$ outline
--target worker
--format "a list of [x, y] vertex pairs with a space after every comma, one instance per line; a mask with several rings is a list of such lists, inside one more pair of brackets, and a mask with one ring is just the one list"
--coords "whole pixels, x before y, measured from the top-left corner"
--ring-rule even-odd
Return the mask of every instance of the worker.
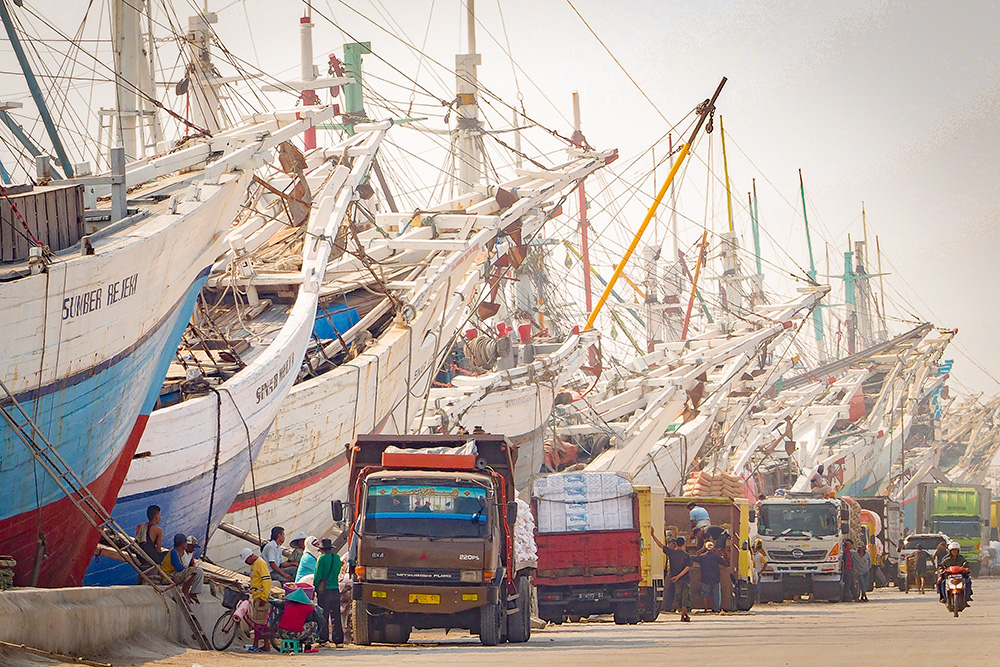
[[330, 633], [330, 622], [334, 623], [332, 639], [337, 648], [342, 648], [344, 644], [344, 634], [340, 609], [339, 577], [342, 566], [340, 557], [334, 550], [332, 541], [328, 538], [324, 538], [319, 547], [321, 554], [317, 562], [314, 578], [314, 584], [318, 599], [319, 606], [323, 609], [319, 638], [321, 644], [329, 642], [331, 638]]
[[810, 479], [810, 490], [814, 493], [824, 496], [828, 495], [832, 490], [829, 484], [824, 479], [824, 467], [821, 463], [816, 469]]
[[270, 572], [272, 577], [282, 581], [293, 582], [297, 569], [297, 565], [290, 567], [289, 563], [283, 559], [281, 546], [284, 542], [285, 536], [284, 528], [280, 526], [274, 526], [271, 531], [271, 537], [270, 541], [266, 543], [262, 549], [262, 556], [270, 568]]
[[844, 585], [843, 596], [843, 601], [857, 601], [858, 597], [856, 589], [857, 588], [856, 573], [854, 568], [855, 556], [853, 540], [847, 537], [844, 541], [841, 560], [842, 564]]
[[705, 602], [704, 607], [708, 613], [710, 601], [712, 611], [718, 614], [721, 610], [721, 566], [728, 566], [728, 555], [720, 549], [716, 549], [714, 543], [706, 541], [704, 553], [693, 556], [692, 560], [698, 562], [701, 570], [701, 592]]
[[938, 545], [935, 551], [934, 556], [934, 562], [936, 568], [940, 568], [942, 562], [944, 558], [948, 556], [948, 551], [947, 542], [943, 539]]
[[162, 545], [163, 531], [159, 525], [161, 521], [161, 508], [155, 504], [149, 506], [146, 511], [147, 521], [136, 526], [135, 533], [136, 542], [142, 551], [154, 562], [158, 565], [163, 559]]
[[859, 545], [853, 563], [859, 591], [859, 601], [868, 601], [867, 594], [869, 587], [871, 575], [871, 557], [864, 545]]
[[314, 574], [317, 561], [320, 554], [319, 548], [320, 544], [319, 540], [314, 536], [308, 536], [305, 542], [305, 551], [299, 563], [295, 577], [295, 582], [300, 582], [304, 579]]
[[916, 583], [920, 594], [924, 594], [924, 589], [927, 584], [926, 579], [930, 569], [931, 555], [926, 552], [922, 545], [918, 545], [916, 552], [913, 555], [913, 569]]
[[179, 584], [186, 600], [191, 603], [199, 603], [198, 594], [200, 593], [204, 578], [204, 572], [194, 564], [193, 557], [187, 559], [188, 564], [184, 564], [188, 551], [188, 538], [182, 533], [177, 533], [173, 540], [173, 547], [163, 561], [162, 568], [164, 572], [174, 584]]
[[766, 554], [764, 550], [762, 540], [757, 539], [754, 544], [753, 550], [752, 569], [753, 582], [755, 587], [756, 594], [756, 598], [760, 600], [760, 583], [761, 575], [767, 563]]
[[692, 529], [697, 528], [707, 529], [711, 525], [711, 521], [709, 513], [704, 507], [699, 506], [693, 501], [687, 504]]
[[292, 550], [292, 551], [287, 560], [288, 564], [294, 563], [297, 567], [300, 562], [305, 550], [305, 543], [308, 535], [303, 531], [289, 542], [289, 546]]
[[300, 641], [304, 652], [309, 653], [318, 652], [318, 648], [312, 646], [318, 642], [322, 618], [307, 594], [301, 589], [296, 589], [285, 597], [285, 603], [278, 626], [277, 636], [282, 639], [292, 639]]
[[266, 632], [261, 632], [257, 628], [266, 628], [270, 609], [268, 601], [272, 584], [269, 565], [265, 559], [254, 554], [250, 548], [244, 548], [241, 552], [241, 559], [251, 567], [250, 583], [250, 618], [254, 632], [253, 651], [269, 651], [269, 640]]
[[677, 537], [672, 546], [670, 544], [664, 545], [654, 534], [652, 537], [654, 541], [663, 551], [667, 558], [667, 575], [666, 580], [674, 584], [674, 601], [680, 612], [682, 622], [690, 622], [689, 610], [691, 602], [689, 573], [691, 569], [691, 557], [684, 548], [685, 541], [683, 537]]

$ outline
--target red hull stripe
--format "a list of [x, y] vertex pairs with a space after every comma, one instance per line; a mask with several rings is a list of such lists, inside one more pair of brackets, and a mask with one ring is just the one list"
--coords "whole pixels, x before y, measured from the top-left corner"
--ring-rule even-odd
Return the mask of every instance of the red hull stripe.
[[346, 465], [346, 457], [341, 457], [325, 463], [304, 473], [257, 490], [256, 496], [251, 493], [241, 493], [227, 512], [234, 512], [244, 510], [283, 498], [315, 484], [319, 482]]

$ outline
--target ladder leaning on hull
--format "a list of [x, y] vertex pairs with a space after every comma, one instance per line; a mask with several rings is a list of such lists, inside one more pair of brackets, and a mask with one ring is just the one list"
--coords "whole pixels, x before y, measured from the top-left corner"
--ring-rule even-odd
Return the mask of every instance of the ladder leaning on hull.
[[[4, 381], [0, 378], [0, 413], [34, 458], [88, 522], [138, 575], [161, 596], [176, 588], [176, 584], [162, 587], [152, 580], [148, 573], [151, 568], [164, 580], [170, 580], [160, 567], [144, 552], [138, 549], [134, 554], [121, 545], [131, 543], [132, 539], [114, 520], [110, 514], [51, 444], [19, 403]], [[192, 629], [195, 639], [202, 650], [211, 650], [210, 642], [200, 624], [192, 613], [186, 599], [175, 591], [174, 598], [177, 602], [185, 619]], [[140, 559], [146, 562], [145, 566], [141, 564]]]

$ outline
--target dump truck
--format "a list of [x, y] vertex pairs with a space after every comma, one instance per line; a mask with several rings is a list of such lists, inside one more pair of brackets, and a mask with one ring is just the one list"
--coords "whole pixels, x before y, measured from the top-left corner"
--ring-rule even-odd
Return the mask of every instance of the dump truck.
[[[752, 561], [749, 542], [750, 514], [749, 500], [742, 498], [718, 497], [674, 497], [665, 499], [664, 524], [671, 535], [685, 537], [690, 551], [694, 545], [690, 539], [691, 533], [688, 504], [693, 501], [708, 511], [712, 525], [725, 529], [729, 536], [725, 548], [728, 555], [729, 565], [721, 574], [722, 609], [729, 611], [746, 611], [752, 608], [756, 597], [751, 575]], [[700, 586], [701, 580], [700, 567], [696, 564], [691, 571], [692, 608], [705, 607]]]
[[348, 514], [349, 565], [353, 584], [352, 619], [355, 644], [406, 643], [413, 628], [466, 629], [479, 636], [482, 645], [491, 646], [504, 642], [526, 642], [530, 636], [531, 568], [516, 563], [513, 533], [517, 515], [513, 475], [517, 448], [501, 435], [475, 434], [471, 435], [361, 435], [348, 449], [350, 499], [346, 505], [338, 500], [333, 502], [333, 519]]
[[981, 550], [988, 546], [990, 530], [991, 491], [984, 486], [960, 485], [930, 482], [918, 484], [916, 515], [917, 532], [945, 534], [960, 544], [962, 554], [968, 560], [972, 576], [978, 576], [981, 559]]
[[597, 614], [612, 614], [617, 625], [655, 620], [662, 605], [663, 578], [663, 554], [651, 541], [650, 535], [663, 529], [663, 494], [647, 487], [634, 487], [628, 479], [614, 472], [580, 471], [551, 474], [536, 480], [532, 494], [532, 506], [535, 517], [538, 567], [535, 576], [539, 615], [544, 620], [558, 624], [567, 619], [583, 618]]
[[902, 507], [898, 502], [885, 496], [855, 498], [862, 510], [862, 524], [869, 529], [868, 549], [872, 560], [873, 575], [871, 579], [873, 586], [886, 586], [897, 585], [900, 574], [900, 552], [904, 521]]
[[756, 514], [757, 534], [764, 547], [767, 563], [760, 577], [759, 595], [761, 601], [781, 601], [803, 595], [810, 595], [814, 598], [837, 602], [843, 598], [842, 545], [843, 538], [850, 538], [856, 546], [863, 543], [861, 509], [856, 501], [848, 497], [824, 498], [814, 494], [790, 492], [783, 496], [767, 498], [758, 503]]

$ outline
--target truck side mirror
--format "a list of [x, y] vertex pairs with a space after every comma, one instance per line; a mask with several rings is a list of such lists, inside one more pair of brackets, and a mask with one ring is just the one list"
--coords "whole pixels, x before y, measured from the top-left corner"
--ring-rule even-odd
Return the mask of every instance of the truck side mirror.
[[516, 502], [510, 502], [506, 504], [507, 522], [509, 524], [513, 524], [516, 522], [518, 507]]
[[749, 544], [748, 540], [743, 540], [741, 544], [741, 550], [745, 551], [749, 550]]
[[850, 528], [848, 524], [845, 523], [841, 525], [841, 534], [844, 535], [849, 535], [850, 533]]
[[754, 524], [756, 523], [757, 519], [757, 517], [755, 509], [750, 509], [748, 515], [749, 523]]
[[342, 502], [340, 499], [331, 501], [331, 507], [332, 517], [335, 522], [339, 522], [343, 520], [344, 516], [344, 507]]

